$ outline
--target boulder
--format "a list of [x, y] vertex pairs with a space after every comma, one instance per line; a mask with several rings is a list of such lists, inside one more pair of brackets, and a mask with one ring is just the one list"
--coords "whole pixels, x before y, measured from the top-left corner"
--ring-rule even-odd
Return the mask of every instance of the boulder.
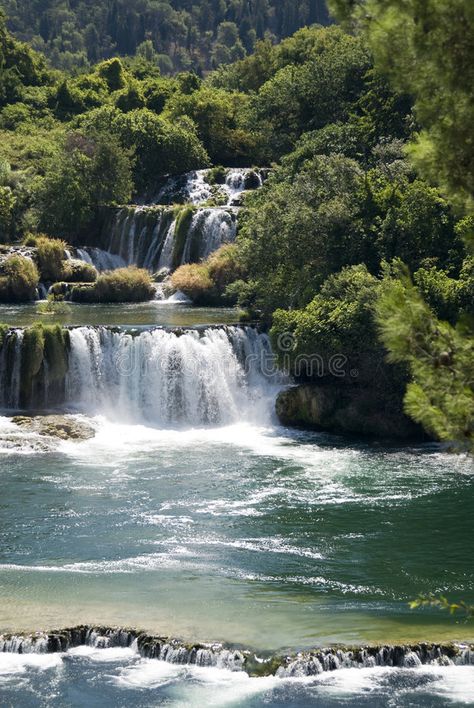
[[335, 433], [369, 436], [381, 439], [412, 440], [426, 440], [427, 436], [420, 427], [405, 415], [398, 397], [388, 395], [384, 396], [378, 389], [365, 386], [350, 386], [329, 383], [322, 385], [307, 384], [292, 387], [280, 392], [276, 402], [276, 410], [279, 420], [285, 425]]
[[92, 439], [95, 435], [95, 429], [89, 424], [73, 416], [61, 415], [46, 415], [42, 416], [17, 416], [12, 418], [12, 422], [18, 426], [38, 435], [53, 438], [58, 438], [62, 440], [81, 441]]

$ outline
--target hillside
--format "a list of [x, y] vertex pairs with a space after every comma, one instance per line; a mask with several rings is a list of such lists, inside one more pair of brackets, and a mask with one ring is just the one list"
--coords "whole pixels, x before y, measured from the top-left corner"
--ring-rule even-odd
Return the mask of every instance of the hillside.
[[26, 0], [20, 3], [15, 0], [1, 0], [0, 4], [9, 18], [8, 27], [19, 39], [30, 42], [33, 47], [44, 52], [55, 67], [66, 69], [83, 68], [102, 59], [117, 55], [133, 55], [137, 52], [156, 59], [164, 73], [192, 69], [201, 72], [239, 59], [252, 52], [257, 40], [267, 37], [274, 41], [290, 36], [299, 28], [311, 23], [328, 24], [329, 18], [325, 0], [159, 0], [65, 0]]

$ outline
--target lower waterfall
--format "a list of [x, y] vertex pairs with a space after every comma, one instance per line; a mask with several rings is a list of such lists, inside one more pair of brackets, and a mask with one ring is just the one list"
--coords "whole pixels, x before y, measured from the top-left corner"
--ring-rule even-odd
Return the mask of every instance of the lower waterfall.
[[224, 328], [176, 333], [163, 330], [155, 330], [134, 334], [113, 331], [105, 328], [78, 328], [70, 332], [69, 369], [66, 378], [66, 404], [88, 413], [102, 412], [110, 416], [131, 422], [148, 422], [160, 425], [179, 424], [202, 425], [220, 425], [233, 423], [257, 415], [265, 415], [266, 408], [265, 394], [268, 384], [263, 372], [265, 367], [271, 365], [272, 356], [268, 337], [250, 328]]
[[28, 348], [23, 346], [24, 330], [10, 330], [0, 351], [1, 405], [6, 409], [59, 407], [92, 415], [103, 414], [111, 419], [131, 423], [147, 423], [160, 426], [173, 425], [225, 425], [249, 419], [258, 422], [268, 419], [277, 376], [273, 373], [274, 361], [268, 336], [251, 327], [225, 327], [191, 330], [168, 331], [163, 329], [129, 332], [103, 327], [80, 327], [65, 331], [68, 340], [63, 344], [66, 363], [61, 381], [45, 347], [41, 365], [32, 372], [27, 370]]

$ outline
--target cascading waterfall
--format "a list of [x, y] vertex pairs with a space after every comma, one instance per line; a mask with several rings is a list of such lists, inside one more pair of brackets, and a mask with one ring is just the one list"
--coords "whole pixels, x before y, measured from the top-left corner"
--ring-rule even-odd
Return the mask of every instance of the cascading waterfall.
[[128, 265], [136, 265], [154, 272], [163, 268], [172, 269], [182, 264], [199, 261], [207, 257], [225, 243], [235, 242], [237, 227], [237, 214], [234, 208], [209, 207], [196, 209], [182, 242], [177, 239], [176, 226], [179, 215], [179, 209], [173, 208], [137, 207], [136, 209], [124, 208], [115, 215], [113, 222], [108, 228], [110, 235], [105, 251], [98, 249], [77, 249], [77, 257], [92, 263], [102, 270]]
[[217, 184], [210, 178], [211, 170], [199, 170], [167, 179], [153, 200], [155, 204], [189, 203], [196, 205], [201, 205], [217, 196], [227, 201], [227, 206], [233, 206], [244, 191], [260, 188], [268, 175], [268, 170], [247, 168], [229, 168], [224, 171], [224, 175]]
[[121, 256], [113, 254], [108, 251], [93, 247], [88, 247], [90, 248], [76, 249], [76, 258], [92, 265], [100, 272], [125, 267], [127, 264]]
[[251, 676], [274, 675], [281, 678], [294, 678], [312, 676], [341, 669], [385, 667], [411, 669], [426, 665], [431, 666], [469, 666], [474, 664], [474, 647], [469, 645], [445, 644], [393, 645], [353, 648], [327, 648], [285, 657], [275, 656], [260, 658], [252, 651], [230, 647], [220, 644], [185, 644], [178, 640], [153, 636], [129, 630], [82, 626], [48, 634], [0, 636], [0, 652], [8, 653], [39, 654], [62, 652], [81, 646], [87, 646], [103, 649], [115, 647], [131, 648], [144, 658], [160, 660], [172, 664], [222, 668], [233, 671], [244, 671]]
[[44, 350], [42, 363], [33, 374], [25, 370], [24, 330], [9, 330], [0, 351], [1, 408], [7, 409], [60, 407], [93, 415], [100, 413], [118, 421], [147, 423], [158, 426], [179, 425], [223, 425], [245, 420], [263, 422], [268, 420], [278, 378], [274, 371], [274, 361], [268, 336], [250, 327], [224, 327], [201, 330], [168, 331], [161, 329], [128, 332], [104, 327], [80, 327], [63, 331], [68, 335], [62, 344], [66, 363], [63, 372], [59, 375], [58, 362], [48, 361], [48, 349]]
[[[176, 177], [168, 178], [150, 205], [124, 207], [111, 213], [104, 226], [101, 247], [76, 248], [76, 257], [94, 265], [100, 272], [128, 265], [136, 265], [154, 272], [163, 268], [173, 269], [184, 264], [202, 261], [224, 244], [233, 242], [236, 238], [238, 213], [244, 191], [261, 188], [269, 171], [242, 168], [225, 170], [220, 176], [218, 184], [211, 183], [210, 170], [200, 170]], [[183, 209], [193, 209], [193, 213], [185, 234], [177, 232], [176, 226]]]
[[131, 422], [147, 422], [157, 425], [220, 425], [233, 423], [248, 418], [254, 419], [268, 417], [271, 378], [272, 354], [268, 337], [251, 328], [222, 328], [176, 333], [158, 329], [139, 333], [123, 333], [104, 328], [76, 328], [70, 332], [69, 368], [66, 379], [66, 404], [88, 413], [102, 412], [112, 417]]

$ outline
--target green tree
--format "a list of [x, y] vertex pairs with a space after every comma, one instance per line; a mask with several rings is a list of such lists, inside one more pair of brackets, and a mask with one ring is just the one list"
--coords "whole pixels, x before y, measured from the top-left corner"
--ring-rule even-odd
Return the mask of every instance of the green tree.
[[108, 204], [123, 203], [130, 199], [132, 187], [130, 154], [122, 148], [114, 137], [96, 133], [93, 137], [78, 132], [69, 134], [63, 149], [53, 161], [40, 187], [38, 196], [39, 228], [52, 235], [72, 240], [91, 227], [100, 207]]
[[391, 76], [396, 87], [415, 96], [415, 112], [422, 129], [413, 144], [412, 155], [423, 174], [446, 190], [456, 202], [472, 209], [474, 196], [474, 145], [470, 135], [474, 117], [474, 103], [472, 99], [472, 86], [474, 82], [474, 46], [470, 39], [474, 30], [474, 4], [469, 0], [406, 0], [402, 3], [397, 0], [330, 0], [329, 4], [339, 17], [365, 33], [374, 54], [377, 66]]
[[410, 369], [412, 380], [408, 385], [405, 400], [405, 407], [408, 414], [442, 441], [457, 441], [474, 452], [474, 338], [466, 335], [460, 326], [456, 328], [436, 318], [413, 284], [407, 272], [399, 265], [387, 273], [383, 290], [376, 308], [381, 340], [389, 351], [389, 361], [406, 364]]

